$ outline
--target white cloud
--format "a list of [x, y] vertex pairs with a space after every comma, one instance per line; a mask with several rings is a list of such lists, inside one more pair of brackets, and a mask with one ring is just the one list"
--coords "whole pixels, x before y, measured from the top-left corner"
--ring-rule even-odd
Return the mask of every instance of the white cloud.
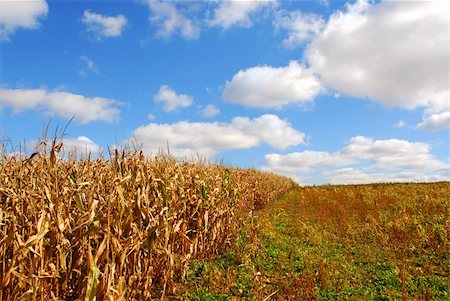
[[305, 151], [303, 152], [295, 152], [284, 155], [276, 154], [268, 154], [265, 156], [267, 163], [271, 169], [284, 174], [309, 173], [309, 172], [318, 171], [333, 167], [350, 164], [353, 160], [338, 153], [334, 154], [326, 152], [310, 151]]
[[176, 3], [172, 2], [165, 2], [157, 0], [146, 0], [151, 13], [151, 15], [149, 19], [152, 24], [156, 24], [158, 28], [156, 35], [160, 37], [166, 38], [176, 33], [180, 34], [183, 38], [190, 39], [195, 39], [199, 37], [200, 33], [200, 28], [197, 22], [188, 18], [176, 7]]
[[285, 30], [288, 34], [288, 38], [284, 39], [282, 43], [284, 47], [289, 48], [294, 48], [312, 40], [317, 34], [321, 32], [325, 24], [324, 20], [320, 16], [313, 14], [307, 14], [300, 11], [294, 11], [288, 12], [283, 10], [283, 11], [278, 12], [273, 23], [276, 30]]
[[215, 105], [209, 104], [203, 108], [202, 111], [202, 115], [205, 117], [213, 117], [221, 113], [220, 112], [220, 111]]
[[112, 105], [119, 103], [115, 100], [99, 97], [87, 97], [80, 95], [67, 92], [57, 91], [49, 91], [43, 87], [39, 89], [0, 89], [0, 107], [7, 107], [17, 112], [27, 109], [43, 108], [46, 112], [68, 118], [75, 116], [75, 120], [84, 124], [94, 121], [101, 121], [112, 122], [118, 120], [120, 111]]
[[280, 119], [274, 115], [264, 115], [254, 119], [249, 119], [245, 117], [236, 117], [230, 123], [210, 122], [194, 122], [182, 121], [172, 124], [162, 124], [150, 123], [134, 130], [132, 137], [139, 143], [141, 143], [144, 151], [155, 154], [160, 149], [165, 150], [167, 143], [169, 144], [171, 153], [177, 156], [184, 157], [194, 157], [198, 154], [210, 158], [216, 154], [219, 150], [236, 149], [242, 149], [255, 147], [265, 142], [276, 148], [282, 149], [302, 143], [304, 134], [293, 129], [288, 122]]
[[26, 109], [31, 109], [36, 107], [44, 102], [48, 92], [44, 89], [4, 89], [0, 88], [0, 107], [7, 107], [11, 108], [14, 112], [19, 112]]
[[100, 153], [101, 149], [100, 146], [95, 143], [90, 139], [88, 137], [82, 136], [77, 137], [79, 138], [64, 139], [62, 140], [63, 144], [63, 151], [67, 154], [71, 153], [75, 153], [78, 155], [92, 154], [96, 154]]
[[97, 39], [112, 37], [117, 37], [121, 36], [124, 29], [127, 23], [126, 17], [122, 15], [112, 16], [107, 16], [91, 12], [90, 10], [85, 10], [81, 21], [86, 25], [88, 31], [96, 35]]
[[305, 56], [314, 71], [319, 74], [324, 85], [344, 94], [357, 97], [366, 97], [377, 100], [386, 105], [408, 108], [425, 107], [431, 113], [447, 111], [450, 107], [450, 95], [448, 83], [450, 58], [448, 48], [450, 41], [448, 30], [450, 14], [448, 1], [387, 1], [371, 4], [364, 0], [360, 0], [353, 4], [347, 4], [345, 11], [338, 11], [331, 16], [322, 32], [315, 37], [306, 50]]
[[198, 153], [208, 158], [212, 157], [219, 149], [228, 149], [237, 148], [235, 149], [247, 148], [256, 146], [259, 142], [258, 138], [247, 134], [241, 131], [237, 131], [231, 126], [226, 124], [212, 123], [205, 123], [180, 121], [174, 124], [157, 124], [153, 123], [137, 128], [133, 133], [133, 137], [135, 137], [138, 143], [142, 143], [143, 150], [149, 153], [157, 153], [160, 149], [165, 150], [167, 144], [169, 144], [171, 153], [176, 156], [185, 157], [195, 157]]
[[335, 170], [327, 174], [328, 183], [333, 184], [354, 184], [377, 183], [409, 182], [432, 182], [439, 181], [448, 180], [449, 178], [443, 175], [429, 175], [418, 172], [401, 172], [392, 174], [382, 173], [367, 173], [361, 170], [352, 168], [344, 168], [342, 169]]
[[164, 111], [171, 112], [179, 108], [185, 108], [190, 106], [193, 102], [193, 98], [190, 96], [182, 94], [177, 94], [175, 90], [171, 89], [168, 85], [164, 85], [160, 87], [158, 94], [154, 96], [154, 100], [164, 104]]
[[265, 141], [274, 148], [283, 149], [304, 143], [305, 135], [304, 133], [298, 131], [291, 127], [290, 123], [285, 120], [280, 119], [277, 115], [267, 114], [258, 118], [252, 119], [252, 120], [246, 117], [235, 117], [233, 120], [233, 126], [245, 132], [258, 137]]
[[334, 153], [313, 151], [307, 151], [284, 154], [269, 154], [265, 156], [267, 164], [266, 169], [298, 179], [308, 179], [313, 174], [324, 182], [333, 183], [358, 183], [404, 181], [421, 181], [449, 179], [450, 164], [435, 158], [431, 153], [431, 147], [425, 143], [395, 139], [377, 140], [361, 136], [352, 137], [347, 146], [340, 151]]
[[238, 26], [249, 27], [253, 24], [251, 19], [251, 15], [256, 13], [262, 9], [266, 7], [276, 6], [278, 1], [272, 0], [260, 0], [256, 1], [252, 0], [224, 0], [219, 2], [219, 4], [214, 11], [214, 15], [212, 19], [206, 21], [209, 26], [218, 26], [227, 29], [233, 26]]
[[79, 73], [81, 76], [85, 76], [88, 72], [91, 72], [97, 74], [99, 73], [99, 69], [95, 62], [90, 58], [84, 55], [81, 55], [80, 57], [80, 61], [82, 62], [84, 66], [83, 67], [79, 72]]
[[11, 35], [20, 27], [30, 29], [34, 29], [39, 27], [39, 19], [45, 17], [48, 12], [48, 6], [45, 0], [31, 0], [27, 1], [9, 0], [0, 0], [0, 41], [8, 41]]
[[402, 128], [406, 126], [406, 125], [405, 121], [401, 120], [400, 120], [393, 126], [397, 128]]
[[404, 140], [395, 139], [381, 140], [375, 140], [362, 136], [351, 137], [349, 145], [341, 152], [346, 156], [363, 160], [369, 160], [373, 169], [390, 170], [412, 170], [419, 171], [433, 169], [438, 170], [444, 165], [438, 160], [433, 158], [430, 152], [430, 147], [427, 143], [411, 142]]
[[424, 118], [424, 120], [416, 126], [417, 129], [424, 130], [437, 130], [441, 129], [450, 128], [450, 111], [446, 111], [441, 113], [432, 114]]
[[248, 107], [258, 107], [262, 108], [279, 107], [292, 103], [304, 103], [312, 100], [322, 89], [318, 79], [314, 75], [312, 70], [306, 68], [296, 61], [291, 61], [288, 66], [284, 67], [259, 66], [240, 71], [234, 75], [231, 81], [227, 81], [223, 94], [223, 98], [227, 101], [244, 105]]
[[67, 92], [50, 92], [46, 98], [46, 106], [52, 114], [53, 113], [68, 118], [75, 116], [76, 121], [85, 124], [94, 121], [101, 121], [112, 122], [118, 120], [120, 112], [117, 108], [111, 106], [118, 102], [114, 100], [100, 97], [87, 97], [80, 95]]

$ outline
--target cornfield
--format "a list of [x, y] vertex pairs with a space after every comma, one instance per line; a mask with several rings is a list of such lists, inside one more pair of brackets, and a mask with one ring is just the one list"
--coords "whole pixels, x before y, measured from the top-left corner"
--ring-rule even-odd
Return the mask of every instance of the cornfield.
[[148, 300], [172, 295], [181, 289], [188, 267], [193, 260], [208, 259], [228, 249], [236, 243], [238, 231], [246, 222], [251, 211], [273, 201], [294, 185], [290, 179], [259, 171], [231, 168], [222, 165], [178, 161], [164, 153], [150, 159], [139, 151], [112, 151], [109, 159], [80, 159], [59, 157], [62, 145], [54, 139], [49, 151], [45, 148], [31, 156], [0, 154], [0, 300], [122, 300]]

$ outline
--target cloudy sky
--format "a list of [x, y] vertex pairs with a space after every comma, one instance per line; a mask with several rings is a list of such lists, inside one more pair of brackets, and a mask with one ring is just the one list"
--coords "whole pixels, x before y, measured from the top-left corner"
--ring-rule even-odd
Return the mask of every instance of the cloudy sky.
[[450, 162], [449, 21], [450, 17], [448, 1], [290, 1], [271, 0], [251, 1], [164, 1], [154, 0], [118, 1], [0, 1], [0, 139], [12, 141], [12, 145], [30, 144], [41, 136], [44, 125], [51, 120], [51, 128], [62, 127], [74, 116], [64, 139], [66, 150], [101, 152], [114, 145], [125, 145], [131, 142], [152, 155], [169, 144], [172, 155], [190, 158], [197, 156], [238, 166], [259, 168], [290, 176], [303, 184], [380, 182], [385, 181], [432, 181], [449, 179]]

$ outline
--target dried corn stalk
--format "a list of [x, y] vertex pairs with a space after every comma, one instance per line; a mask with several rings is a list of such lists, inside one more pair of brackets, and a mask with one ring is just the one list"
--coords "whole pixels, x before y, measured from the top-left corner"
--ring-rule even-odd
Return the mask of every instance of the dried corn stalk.
[[37, 300], [82, 299], [93, 300], [148, 299], [176, 293], [177, 284], [183, 281], [190, 262], [194, 259], [208, 258], [222, 252], [234, 244], [237, 233], [249, 211], [273, 201], [293, 185], [291, 180], [261, 171], [228, 168], [221, 165], [181, 162], [163, 154], [149, 160], [140, 152], [115, 152], [110, 159], [63, 160], [56, 155], [62, 147], [55, 142], [48, 156], [45, 151], [30, 158], [0, 154], [0, 300], [32, 299]]

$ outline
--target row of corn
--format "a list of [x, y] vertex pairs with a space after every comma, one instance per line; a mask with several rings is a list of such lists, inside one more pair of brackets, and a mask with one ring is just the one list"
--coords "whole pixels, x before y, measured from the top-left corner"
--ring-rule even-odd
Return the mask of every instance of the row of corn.
[[292, 180], [265, 172], [247, 169], [230, 168], [222, 165], [178, 161], [166, 154], [148, 158], [141, 152], [113, 151], [109, 159], [63, 159], [57, 156], [61, 148], [54, 144], [50, 151], [38, 152], [29, 157], [0, 154], [0, 300], [147, 300], [175, 294], [185, 278], [190, 263], [194, 260], [208, 259], [234, 246], [238, 231], [247, 220], [248, 213], [276, 199], [294, 185]]

